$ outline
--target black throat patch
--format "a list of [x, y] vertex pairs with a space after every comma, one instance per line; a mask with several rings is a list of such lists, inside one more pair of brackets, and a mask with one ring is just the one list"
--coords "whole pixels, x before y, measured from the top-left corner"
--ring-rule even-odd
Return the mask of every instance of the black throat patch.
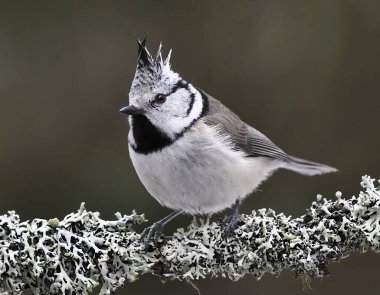
[[172, 144], [173, 140], [161, 132], [143, 115], [132, 115], [132, 131], [135, 142], [135, 145], [131, 145], [135, 152], [143, 154], [148, 154], [160, 150], [165, 147]]

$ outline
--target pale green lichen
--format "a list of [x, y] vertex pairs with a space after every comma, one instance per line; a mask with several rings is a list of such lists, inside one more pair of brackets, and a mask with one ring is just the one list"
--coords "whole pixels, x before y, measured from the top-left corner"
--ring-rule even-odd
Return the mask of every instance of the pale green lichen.
[[58, 218], [54, 218], [49, 220], [48, 221], [48, 225], [54, 228], [54, 227], [58, 227], [59, 225], [59, 220]]
[[109, 221], [101, 219], [99, 213], [87, 211], [82, 203], [78, 212], [69, 214], [61, 221], [54, 219], [47, 220], [37, 219], [21, 222], [19, 217], [13, 210], [0, 217], [0, 288], [3, 293], [17, 294], [26, 289], [31, 289], [36, 294], [86, 294], [101, 284], [101, 294], [109, 294], [127, 282], [132, 282], [146, 273], [152, 273], [168, 280], [178, 279], [190, 282], [209, 277], [226, 277], [233, 280], [238, 280], [249, 273], [259, 279], [266, 273], [277, 275], [284, 269], [290, 270], [303, 279], [304, 285], [309, 285], [309, 278], [327, 276], [327, 263], [347, 257], [350, 252], [380, 251], [380, 190], [375, 185], [375, 180], [365, 175], [361, 183], [364, 190], [359, 196], [345, 200], [339, 191], [335, 200], [327, 200], [319, 196], [305, 215], [294, 219], [281, 213], [277, 214], [272, 210], [261, 209], [240, 217], [234, 234], [226, 238], [223, 228], [219, 222], [206, 219], [194, 219], [187, 229], [178, 229], [171, 239], [165, 240], [156, 247], [151, 245], [146, 249], [141, 241], [141, 235], [133, 230], [133, 225], [145, 222], [145, 217], [133, 211], [131, 215], [115, 214], [116, 219]]

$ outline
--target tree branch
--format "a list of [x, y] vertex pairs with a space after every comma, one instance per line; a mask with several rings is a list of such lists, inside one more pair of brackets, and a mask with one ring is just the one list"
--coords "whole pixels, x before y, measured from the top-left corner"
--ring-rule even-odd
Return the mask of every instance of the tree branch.
[[223, 228], [219, 222], [211, 222], [209, 218], [205, 220], [193, 221], [186, 230], [178, 229], [171, 238], [165, 240], [157, 248], [152, 245], [145, 249], [138, 233], [133, 230], [132, 226], [145, 221], [144, 215], [139, 215], [134, 212], [130, 215], [116, 214], [116, 220], [110, 221], [102, 220], [97, 212], [86, 211], [83, 203], [77, 213], [71, 213], [61, 221], [54, 219], [49, 220], [37, 219], [21, 222], [19, 217], [13, 210], [0, 217], [0, 286], [4, 293], [19, 293], [23, 290], [31, 288], [35, 294], [86, 294], [99, 284], [102, 285], [101, 294], [109, 294], [124, 284], [125, 280], [133, 281], [147, 273], [153, 273], [165, 278], [194, 280], [209, 277], [226, 277], [236, 281], [248, 273], [259, 279], [267, 272], [277, 276], [284, 268], [295, 272], [296, 276], [323, 277], [328, 274], [327, 263], [345, 258], [352, 252], [380, 251], [380, 190], [374, 184], [374, 179], [364, 175], [361, 184], [364, 190], [356, 197], [345, 200], [338, 191], [336, 200], [324, 200], [319, 196], [304, 216], [293, 219], [281, 213], [277, 214], [271, 209], [254, 211], [249, 215], [241, 215], [234, 235], [225, 239]]

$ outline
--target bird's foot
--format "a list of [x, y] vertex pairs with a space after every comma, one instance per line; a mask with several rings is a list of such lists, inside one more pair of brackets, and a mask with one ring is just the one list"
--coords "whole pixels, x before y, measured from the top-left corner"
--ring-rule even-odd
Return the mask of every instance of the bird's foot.
[[157, 245], [159, 239], [163, 229], [164, 223], [160, 221], [158, 221], [149, 227], [145, 228], [141, 235], [141, 238], [144, 243], [145, 248], [146, 247], [152, 242], [156, 245]]
[[173, 212], [164, 218], [156, 222], [152, 225], [144, 230], [141, 235], [141, 240], [143, 241], [145, 248], [152, 242], [156, 245], [157, 245], [161, 235], [163, 227], [170, 221], [174, 218], [180, 214], [181, 213], [177, 211], [173, 211]]
[[224, 217], [223, 221], [223, 225], [225, 229], [225, 236], [227, 237], [231, 236], [234, 232], [236, 228], [238, 220], [239, 214], [234, 212], [230, 215], [228, 215]]
[[225, 237], [227, 237], [231, 236], [234, 232], [236, 228], [239, 216], [239, 206], [240, 204], [238, 200], [234, 205], [232, 209], [232, 213], [230, 215], [226, 215], [223, 220], [223, 225], [225, 229]]

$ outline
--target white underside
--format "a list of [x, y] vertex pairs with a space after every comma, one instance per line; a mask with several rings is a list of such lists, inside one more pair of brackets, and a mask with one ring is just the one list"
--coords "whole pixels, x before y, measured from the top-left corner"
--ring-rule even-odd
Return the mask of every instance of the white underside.
[[206, 214], [220, 211], [233, 205], [237, 199], [242, 199], [250, 193], [275, 170], [281, 166], [280, 162], [264, 157], [247, 157], [241, 152], [232, 150], [227, 138], [221, 137], [215, 127], [211, 127], [199, 121], [176, 142], [160, 151], [145, 155], [136, 153], [130, 146], [129, 150], [131, 159], [140, 179], [150, 194], [164, 206], [191, 214]]

